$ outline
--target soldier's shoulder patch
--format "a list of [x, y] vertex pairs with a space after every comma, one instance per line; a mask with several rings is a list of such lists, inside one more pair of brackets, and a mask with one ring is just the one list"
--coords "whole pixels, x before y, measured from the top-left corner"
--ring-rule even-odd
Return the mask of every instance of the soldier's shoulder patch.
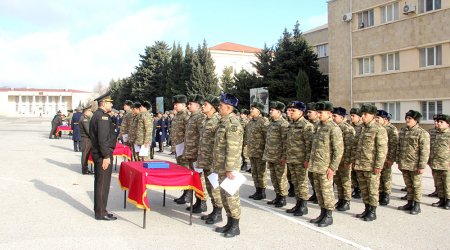
[[108, 120], [108, 117], [104, 116], [102, 116], [102, 120]]
[[231, 125], [230, 127], [230, 131], [233, 132], [237, 132], [238, 130], [238, 126], [236, 125]]

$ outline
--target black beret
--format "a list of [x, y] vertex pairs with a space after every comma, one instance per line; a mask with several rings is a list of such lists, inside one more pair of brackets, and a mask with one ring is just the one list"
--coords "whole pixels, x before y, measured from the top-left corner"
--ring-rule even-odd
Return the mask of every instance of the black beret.
[[187, 103], [187, 97], [184, 95], [176, 95], [172, 97], [172, 100], [173, 104], [180, 103]]
[[315, 103], [315, 110], [318, 111], [333, 111], [333, 104], [331, 102], [327, 101], [322, 101], [324, 102], [319, 102]]
[[142, 105], [140, 102], [136, 101], [133, 105], [133, 108], [140, 108]]
[[261, 102], [254, 101], [250, 106], [252, 108], [257, 108], [257, 109], [261, 111], [259, 112], [263, 112], [265, 107], [264, 106]]
[[146, 101], [144, 101], [142, 105], [143, 106], [148, 110], [151, 110], [152, 108], [152, 106], [150, 102]]
[[405, 118], [409, 116], [410, 117], [417, 121], [420, 121], [421, 117], [422, 119], [422, 114], [419, 112], [414, 110], [410, 110], [405, 114]]
[[389, 113], [387, 113], [387, 116], [386, 118], [389, 122], [392, 118], [392, 115]]
[[220, 96], [220, 102], [224, 103], [228, 105], [230, 105], [234, 107], [237, 107], [238, 103], [238, 99], [233, 95], [226, 93], [222, 93]]
[[270, 106], [268, 106], [272, 109], [276, 109], [281, 111], [282, 112], [283, 112], [285, 108], [285, 104], [281, 102], [277, 101], [272, 101], [271, 103], [270, 101]]
[[337, 108], [333, 108], [333, 114], [336, 114], [341, 116], [344, 117], [347, 115], [346, 109], [341, 107], [335, 107]]
[[309, 110], [316, 111], [315, 104], [314, 102], [311, 102], [307, 104], [307, 110]]
[[218, 97], [214, 96], [215, 95], [208, 94], [205, 99], [205, 102], [207, 102], [213, 106], [216, 110], [217, 112], [218, 108], [219, 104], [220, 104], [220, 99], [219, 101]]
[[361, 112], [359, 108], [351, 108], [350, 112], [351, 116], [353, 114], [360, 116], [361, 116]]
[[240, 113], [242, 114], [249, 115], [250, 113], [250, 111], [246, 109], [241, 109]]
[[288, 106], [288, 108], [293, 108], [298, 109], [304, 112], [305, 112], [307, 107], [306, 107], [305, 103], [298, 101], [291, 101]]
[[205, 100], [205, 99], [202, 95], [198, 94], [194, 94], [189, 96], [189, 102], [192, 102], [197, 103], [201, 105], [203, 105], [203, 104]]
[[385, 110], [377, 110], [377, 116], [384, 118], [386, 118], [387, 120], [388, 114]]
[[94, 101], [100, 102], [104, 101], [107, 102], [111, 102], [113, 101], [110, 95], [110, 91], [109, 91], [104, 94], [96, 98]]
[[130, 100], [126, 100], [124, 103], [125, 105], [132, 106], [133, 104], [134, 103]]
[[448, 115], [443, 114], [439, 114], [437, 115], [436, 116], [436, 120], [439, 121], [444, 121], [448, 123], [449, 125], [450, 123], [450, 116]]
[[371, 104], [366, 103], [362, 105], [360, 109], [361, 113], [367, 113], [375, 115], [377, 115], [377, 113], [378, 111], [376, 106]]

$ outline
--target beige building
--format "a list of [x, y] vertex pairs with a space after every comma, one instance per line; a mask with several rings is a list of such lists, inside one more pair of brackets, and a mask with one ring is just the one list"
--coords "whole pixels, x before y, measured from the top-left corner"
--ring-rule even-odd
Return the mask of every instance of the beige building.
[[346, 0], [330, 0], [328, 4], [328, 28], [319, 27], [311, 32], [305, 32], [308, 42], [316, 47], [327, 43], [323, 38], [325, 32], [328, 32], [328, 40], [327, 53], [329, 57], [329, 86], [330, 100], [337, 105], [345, 107], [358, 106], [364, 102], [373, 103], [380, 109], [384, 109], [393, 115], [393, 123], [399, 123], [404, 122], [404, 114], [410, 109], [419, 110], [424, 116], [422, 123], [431, 125], [433, 115], [437, 113], [450, 113], [450, 24], [450, 0], [409, 0], [397, 1], [375, 0], [358, 1]]
[[323, 25], [311, 30], [304, 32], [303, 35], [308, 43], [316, 53], [318, 57], [319, 70], [325, 75], [329, 75], [329, 67], [328, 44], [328, 24]]

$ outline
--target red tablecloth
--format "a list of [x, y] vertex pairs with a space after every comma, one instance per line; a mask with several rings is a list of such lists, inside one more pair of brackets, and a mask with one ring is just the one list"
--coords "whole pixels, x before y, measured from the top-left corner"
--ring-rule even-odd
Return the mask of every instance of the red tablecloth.
[[[127, 157], [128, 160], [131, 160], [132, 154], [132, 152], [129, 146], [120, 143], [116, 143], [116, 146], [113, 152], [113, 156], [120, 156]], [[91, 154], [89, 154], [88, 159], [88, 163], [91, 164], [93, 163], [93, 159]]]
[[[123, 190], [128, 190], [128, 200], [134, 204], [139, 208], [144, 209], [149, 209], [149, 206], [147, 196], [147, 188], [179, 190], [185, 190], [187, 189], [196, 191], [197, 198], [204, 199], [204, 194], [199, 174], [182, 166], [166, 161], [169, 165], [169, 169], [147, 169], [143, 167], [143, 162], [122, 162], [121, 164], [118, 181]], [[158, 162], [162, 162], [159, 159]]]
[[59, 136], [59, 132], [63, 131], [68, 132], [72, 132], [72, 130], [70, 126], [58, 126], [55, 133], [56, 136]]

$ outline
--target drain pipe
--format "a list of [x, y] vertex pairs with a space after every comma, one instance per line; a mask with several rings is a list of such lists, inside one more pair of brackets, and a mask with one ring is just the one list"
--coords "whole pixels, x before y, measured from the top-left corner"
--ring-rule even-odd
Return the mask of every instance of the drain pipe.
[[[349, 26], [350, 44], [350, 107], [353, 108], [353, 58], [352, 39], [352, 23], [350, 23]], [[352, 9], [352, 0], [349, 0], [349, 11], [353, 16]]]

